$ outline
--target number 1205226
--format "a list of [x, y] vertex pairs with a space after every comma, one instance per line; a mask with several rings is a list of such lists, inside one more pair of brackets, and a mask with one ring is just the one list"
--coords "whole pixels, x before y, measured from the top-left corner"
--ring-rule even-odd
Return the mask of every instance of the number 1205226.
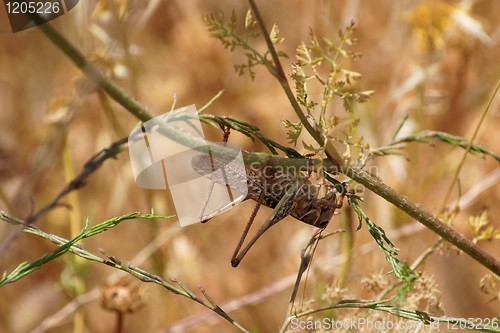
[[63, 10], [59, 1], [6, 1], [5, 6], [8, 14], [58, 14]]

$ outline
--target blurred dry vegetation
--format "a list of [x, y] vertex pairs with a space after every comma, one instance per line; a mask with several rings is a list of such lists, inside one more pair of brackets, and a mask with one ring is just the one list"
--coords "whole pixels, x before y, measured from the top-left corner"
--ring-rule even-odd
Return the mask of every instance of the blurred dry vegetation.
[[[285, 41], [278, 47], [291, 56], [283, 62], [289, 74], [296, 46], [308, 40], [311, 28], [316, 35], [336, 40], [337, 31], [355, 20], [357, 44], [353, 49], [364, 54], [360, 60], [344, 65], [362, 74], [358, 89], [376, 91], [369, 101], [354, 108], [360, 123], [356, 133], [374, 148], [386, 144], [406, 114], [409, 118], [403, 130], [410, 134], [425, 129], [444, 131], [470, 138], [500, 73], [500, 2], [496, 0], [448, 1], [275, 0], [258, 2], [268, 26], [276, 22]], [[175, 96], [177, 107], [192, 104], [201, 107], [223, 88], [225, 93], [207, 112], [219, 115], [229, 115], [258, 126], [265, 135], [285, 145], [287, 138], [281, 120], [298, 121], [277, 81], [262, 68], [257, 68], [256, 80], [235, 74], [233, 65], [245, 61], [243, 54], [226, 51], [207, 31], [201, 15], [236, 12], [242, 26], [248, 6], [245, 1], [135, 1], [103, 0], [99, 2], [84, 0], [68, 14], [52, 22], [76, 47], [156, 115], [170, 110]], [[97, 89], [36, 28], [15, 34], [0, 34], [0, 208], [22, 218], [51, 199], [80, 169], [92, 154], [127, 134], [138, 121]], [[230, 257], [254, 203], [247, 202], [207, 223], [181, 229], [174, 220], [150, 221], [129, 221], [82, 244], [92, 251], [102, 248], [123, 260], [130, 260], [160, 234], [162, 245], [144, 261], [133, 263], [160, 276], [177, 278], [194, 291], [201, 284], [220, 306], [234, 299], [232, 317], [255, 332], [277, 332], [285, 315], [301, 252], [312, 232], [309, 227], [289, 217], [266, 233], [236, 270], [230, 266]], [[115, 270], [104, 266], [88, 264], [68, 254], [27, 277], [0, 289], [0, 332], [30, 332], [76, 297], [104, 286]], [[57, 208], [36, 223], [43, 230], [70, 238], [81, 228], [86, 217], [93, 223], [134, 211], [175, 214], [167, 193], [138, 189], [131, 174], [128, 152], [124, 151], [116, 160], [107, 161], [76, 195], [64, 199], [73, 209]], [[300, 292], [298, 303], [313, 298], [326, 302], [343, 298], [373, 299], [384, 285], [395, 283], [383, 256], [364, 227], [353, 235], [352, 249], [337, 234], [320, 242], [304, 293]], [[444, 245], [418, 269], [426, 278], [414, 288], [414, 307], [441, 315], [472, 317], [492, 317], [500, 313], [499, 289], [480, 280], [488, 271], [469, 258]], [[436, 147], [411, 143], [403, 153], [409, 160], [396, 156], [378, 158], [369, 165], [386, 182], [436, 214], [464, 150], [437, 142]], [[206, 309], [184, 298], [175, 296], [157, 286], [142, 284], [144, 304], [125, 318], [125, 332], [154, 332], [192, 316], [201, 320], [188, 330], [194, 332], [231, 332], [236, 329], [216, 316], [201, 322]], [[460, 175], [461, 195], [469, 195], [453, 221], [455, 228], [470, 238], [474, 236], [466, 220], [486, 209], [492, 226], [499, 228], [500, 205], [499, 166], [495, 159], [469, 156]], [[437, 237], [377, 196], [365, 192], [367, 215], [384, 228], [393, 242], [401, 249], [399, 258], [412, 263]], [[51, 332], [110, 332], [115, 324], [114, 314], [102, 308], [98, 293], [94, 292], [77, 313], [70, 312]], [[47, 241], [21, 233], [0, 258], [0, 270], [10, 271], [20, 262], [33, 259], [55, 248]], [[500, 153], [500, 99], [497, 95], [476, 141]], [[355, 229], [356, 223], [347, 206], [332, 220], [327, 232], [348, 225]], [[266, 150], [235, 132], [229, 139], [250, 151]], [[498, 258], [500, 240], [479, 241], [479, 245]], [[353, 120], [340, 103], [332, 110], [339, 118]], [[207, 138], [219, 141], [222, 133], [207, 128]], [[352, 250], [352, 261], [346, 265], [338, 255]], [[4, 238], [14, 227], [0, 223], [0, 233]], [[256, 220], [261, 222], [271, 210], [263, 207]], [[255, 300], [242, 307], [238, 302], [249, 302], [248, 294], [258, 291]], [[256, 47], [263, 50], [264, 42], [258, 39]], [[338, 310], [336, 316], [345, 317], [346, 310]]]

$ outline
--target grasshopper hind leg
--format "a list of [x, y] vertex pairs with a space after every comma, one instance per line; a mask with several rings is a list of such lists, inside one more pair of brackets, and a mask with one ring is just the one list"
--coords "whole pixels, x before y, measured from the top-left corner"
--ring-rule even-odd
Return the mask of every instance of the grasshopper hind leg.
[[259, 202], [254, 211], [242, 237], [234, 254], [233, 255], [231, 262], [232, 267], [237, 267], [245, 255], [256, 242], [267, 230], [287, 216], [293, 208], [295, 204], [294, 199], [297, 193], [297, 189], [293, 187], [285, 193], [285, 194], [266, 221], [242, 250], [239, 252], [240, 249], [256, 214], [262, 200], [262, 193], [259, 198]]
[[237, 267], [242, 258], [246, 253], [249, 250], [245, 248], [241, 254], [240, 250], [248, 233], [253, 222], [262, 203], [264, 197], [263, 192], [262, 192], [252, 213], [248, 221], [237, 245], [234, 251], [231, 259], [231, 263], [232, 267]]

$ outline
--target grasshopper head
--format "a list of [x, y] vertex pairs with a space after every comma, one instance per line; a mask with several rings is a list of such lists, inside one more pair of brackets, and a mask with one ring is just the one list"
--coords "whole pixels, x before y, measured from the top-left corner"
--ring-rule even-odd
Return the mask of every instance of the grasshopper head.
[[300, 220], [305, 223], [315, 226], [319, 228], [325, 228], [328, 224], [330, 220], [334, 213], [336, 206], [332, 204], [329, 200], [322, 198], [324, 199], [318, 199], [313, 203], [308, 211], [302, 216], [298, 218]]
[[327, 192], [324, 198], [314, 200], [309, 209], [304, 215], [298, 219], [308, 224], [313, 225], [319, 228], [326, 228], [326, 227], [334, 214], [336, 209], [341, 207], [344, 195], [341, 194], [338, 198], [335, 190]]

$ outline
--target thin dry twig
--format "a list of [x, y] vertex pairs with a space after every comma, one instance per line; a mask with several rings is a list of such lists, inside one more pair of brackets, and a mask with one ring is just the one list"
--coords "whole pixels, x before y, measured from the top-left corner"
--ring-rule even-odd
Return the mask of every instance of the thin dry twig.
[[123, 138], [116, 141], [106, 148], [93, 155], [85, 164], [81, 172], [60, 191], [52, 200], [37, 211], [29, 215], [24, 221], [23, 225], [20, 225], [5, 238], [0, 245], [0, 257], [4, 254], [11, 243], [23, 230], [27, 226], [34, 224], [40, 217], [49, 211], [62, 205], [61, 203], [61, 199], [73, 191], [80, 189], [85, 183], [86, 179], [99, 169], [105, 161], [116, 156], [123, 148], [123, 147], [127, 142], [128, 138]]

